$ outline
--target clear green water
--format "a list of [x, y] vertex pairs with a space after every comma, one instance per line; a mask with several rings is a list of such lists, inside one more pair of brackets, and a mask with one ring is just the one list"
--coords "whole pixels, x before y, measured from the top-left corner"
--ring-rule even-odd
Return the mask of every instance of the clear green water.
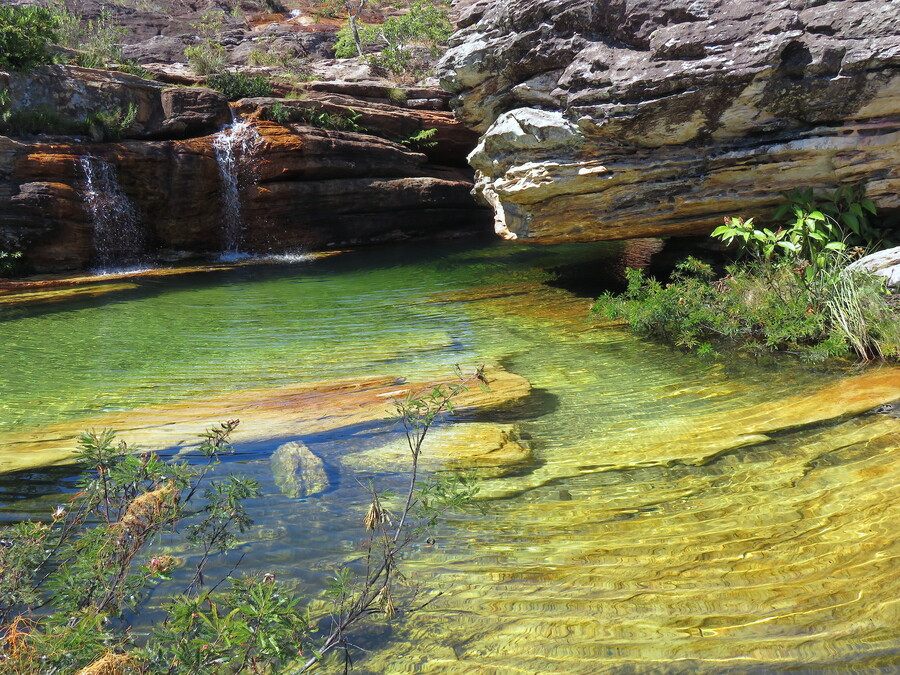
[[[88, 416], [250, 388], [367, 375], [414, 377], [448, 374], [454, 366], [493, 362], [529, 379], [536, 390], [525, 406], [490, 419], [518, 425], [533, 447], [534, 461], [510, 475], [482, 481], [487, 514], [459, 514], [442, 528], [436, 546], [413, 550], [407, 564], [417, 580], [446, 594], [411, 621], [368, 631], [359, 640], [376, 650], [360, 664], [367, 672], [768, 672], [779, 669], [896, 671], [900, 666], [900, 618], [896, 531], [900, 500], [895, 477], [900, 436], [894, 419], [868, 416], [776, 437], [764, 444], [730, 452], [700, 467], [681, 461], [677, 440], [715, 418], [741, 420], [741, 411], [825, 386], [844, 374], [747, 360], [703, 361], [636, 338], [620, 328], [593, 328], [587, 320], [588, 301], [540, 283], [554, 276], [548, 269], [578, 265], [604, 272], [617, 267], [622, 245], [525, 247], [496, 244], [390, 248], [284, 266], [256, 265], [201, 275], [140, 280], [136, 289], [89, 300], [0, 311], [3, 367], [0, 377], [0, 454], [5, 434]], [[365, 506], [356, 479], [375, 474], [387, 486], [402, 480], [392, 465], [361, 467], [352, 457], [386, 442], [394, 428], [348, 429], [301, 439], [326, 461], [333, 488], [306, 501], [285, 498], [271, 479], [268, 458], [277, 442], [240, 447], [231, 467], [259, 478], [267, 495], [252, 506], [257, 525], [243, 547], [246, 568], [271, 570], [317, 589], [329, 574], [328, 564], [354, 554]], [[6, 519], [51, 510], [65, 471], [37, 472], [2, 479]], [[635, 447], [652, 448], [661, 461], [645, 467], [631, 459]]]

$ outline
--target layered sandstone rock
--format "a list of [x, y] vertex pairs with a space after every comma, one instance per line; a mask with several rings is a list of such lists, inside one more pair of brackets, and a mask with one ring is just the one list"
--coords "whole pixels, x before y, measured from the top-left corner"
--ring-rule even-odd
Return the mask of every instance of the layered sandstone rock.
[[831, 187], [868, 180], [868, 196], [882, 209], [900, 207], [900, 29], [900, 14], [889, 0], [840, 0], [826, 3], [803, 0], [729, 2], [725, 0], [512, 0], [502, 3], [479, 0], [456, 0], [458, 31], [441, 65], [443, 85], [456, 94], [457, 116], [484, 135], [469, 160], [477, 170], [477, 193], [494, 208], [497, 231], [507, 236], [554, 241], [707, 233], [727, 215], [768, 216], [784, 190]]
[[[488, 219], [471, 198], [472, 178], [466, 169], [430, 165], [426, 156], [396, 143], [367, 134], [331, 131], [300, 125], [281, 125], [261, 121], [254, 125], [258, 135], [249, 156], [241, 157], [246, 179], [239, 192], [243, 232], [240, 250], [252, 253], [275, 253], [421, 237], [467, 235], [489, 227]], [[122, 189], [136, 207], [150, 257], [213, 254], [224, 250], [225, 203], [221, 195], [223, 180], [214, 147], [214, 134], [194, 139], [108, 143], [78, 142], [70, 139], [28, 141], [0, 138], [0, 235], [25, 244], [27, 260], [36, 272], [83, 268], [91, 264], [94, 253], [94, 230], [86, 199], [86, 179], [80, 160], [91, 155], [114, 166]]]
[[[123, 194], [133, 205], [143, 248], [123, 263], [213, 256], [221, 252], [282, 253], [423, 237], [445, 237], [489, 231], [489, 214], [471, 198], [473, 179], [464, 157], [476, 144], [478, 135], [457, 122], [445, 108], [447, 100], [431, 89], [411, 89], [393, 104], [387, 98], [400, 92], [375, 83], [320, 83], [301, 100], [268, 98], [240, 101], [232, 110], [222, 93], [202, 87], [170, 86], [121, 73], [66, 66], [48, 66], [25, 73], [0, 73], [0, 87], [10, 90], [9, 108], [16, 115], [53, 110], [65, 123], [78, 122], [84, 137], [49, 135], [0, 137], [0, 250], [23, 250], [29, 270], [38, 272], [83, 269], [101, 263], [85, 162], [90, 157], [110, 167]], [[229, 201], [220, 135], [236, 114], [253, 121], [247, 142], [232, 158], [237, 194]], [[303, 108], [314, 116], [357, 118], [354, 132], [333, 131], [298, 123], [282, 125], [266, 121], [276, 103], [286, 109]], [[100, 113], [124, 120], [121, 142], [92, 142], [86, 121]], [[427, 143], [414, 148], [408, 138], [429, 128], [435, 130]]]

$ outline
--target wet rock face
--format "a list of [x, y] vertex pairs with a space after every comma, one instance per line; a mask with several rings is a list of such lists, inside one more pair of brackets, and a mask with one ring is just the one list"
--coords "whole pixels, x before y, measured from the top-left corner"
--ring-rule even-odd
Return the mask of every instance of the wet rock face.
[[495, 210], [495, 229], [506, 236], [545, 240], [588, 240], [707, 233], [726, 215], [769, 215], [785, 189], [830, 188], [867, 179], [869, 196], [880, 208], [900, 208], [900, 175], [895, 171], [900, 142], [900, 15], [888, 0], [781, 1], [663, 0], [456, 0], [458, 31], [440, 66], [443, 85], [456, 94], [455, 107], [460, 120], [484, 134], [470, 161], [477, 170], [477, 192]]
[[[457, 236], [489, 231], [489, 216], [471, 200], [472, 177], [467, 169], [429, 165], [427, 156], [390, 141], [364, 134], [327, 130], [304, 126], [259, 122], [254, 125], [259, 135], [251, 156], [240, 158], [249, 171], [240, 184], [240, 205], [243, 229], [240, 250], [250, 253], [279, 253], [418, 238]], [[172, 258], [184, 253], [213, 256], [224, 250], [222, 180], [212, 135], [192, 139], [155, 141], [130, 140], [119, 143], [88, 143], [59, 138], [58, 142], [17, 140], [0, 136], [0, 239], [27, 243], [26, 259], [35, 272], [89, 268], [94, 256], [93, 226], [86, 199], [86, 179], [80, 163], [83, 156], [94, 156], [113, 166], [120, 186], [138, 211], [150, 257]]]

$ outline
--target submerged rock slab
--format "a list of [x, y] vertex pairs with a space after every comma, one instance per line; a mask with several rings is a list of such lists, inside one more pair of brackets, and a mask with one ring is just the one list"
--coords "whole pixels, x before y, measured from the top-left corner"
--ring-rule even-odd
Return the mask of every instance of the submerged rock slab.
[[[479, 469], [479, 475], [499, 476], [525, 464], [531, 459], [531, 451], [527, 442], [522, 439], [516, 424], [460, 423], [431, 429], [426, 438], [418, 464], [422, 469], [431, 471], [447, 469], [456, 470]], [[410, 468], [411, 456], [407, 441], [404, 437], [383, 446], [345, 456], [342, 462], [347, 466], [368, 470], [402, 471]]]
[[[368, 672], [427, 673], [572, 673], [671, 672], [676, 662], [678, 671], [710, 675], [732, 672], [832, 669], [833, 664], [853, 663], [856, 670], [889, 670], [897, 664], [898, 587], [896, 520], [900, 515], [900, 491], [895, 476], [900, 467], [900, 433], [889, 420], [866, 416], [841, 424], [783, 437], [774, 444], [719, 461], [714, 467], [662, 466], [560, 480], [488, 505], [491, 517], [465, 520], [463, 526], [442, 533], [441, 545], [405, 562], [422, 585], [454, 588], [408, 626], [408, 632], [360, 664]], [[528, 484], [528, 475], [497, 482]]]
[[440, 67], [443, 85], [456, 94], [456, 111], [461, 120], [484, 134], [469, 162], [477, 169], [476, 193], [495, 210], [495, 229], [504, 236], [548, 241], [593, 240], [709, 233], [727, 215], [768, 216], [781, 199], [780, 192], [797, 188], [834, 189], [837, 185], [868, 180], [868, 196], [881, 208], [900, 208], [900, 176], [895, 169], [900, 142], [900, 16], [889, 0], [817, 2], [742, 2], [530, 0], [493, 3], [482, 0], [457, 0], [458, 30]]
[[[85, 429], [112, 428], [133, 447], [148, 450], [194, 447], [199, 443], [198, 433], [227, 419], [239, 418], [242, 422], [232, 437], [236, 443], [285, 438], [295, 438], [354, 425], [378, 422], [389, 419], [394, 411], [392, 400], [436, 386], [444, 381], [407, 383], [393, 376], [351, 380], [298, 384], [272, 389], [261, 389], [231, 392], [202, 400], [193, 400], [76, 420], [28, 432], [18, 432], [0, 437], [0, 471], [10, 471], [71, 462], [78, 435]], [[530, 385], [525, 378], [496, 368], [489, 368], [486, 373], [490, 388], [487, 392], [474, 385], [455, 400], [455, 410], [462, 411], [512, 406], [524, 400], [530, 393]]]

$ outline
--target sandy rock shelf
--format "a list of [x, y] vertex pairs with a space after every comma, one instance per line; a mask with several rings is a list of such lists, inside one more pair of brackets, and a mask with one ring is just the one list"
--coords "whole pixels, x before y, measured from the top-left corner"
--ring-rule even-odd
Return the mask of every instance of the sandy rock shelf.
[[[239, 419], [241, 423], [231, 439], [236, 443], [250, 443], [275, 439], [289, 439], [351, 426], [388, 420], [393, 416], [395, 399], [426, 390], [446, 381], [405, 382], [400, 378], [388, 376], [347, 380], [297, 384], [273, 389], [256, 389], [232, 392], [214, 397], [79, 419], [28, 432], [18, 432], [0, 437], [0, 473], [72, 462], [78, 436], [83, 430], [111, 428], [133, 448], [144, 450], [178, 450], [199, 444], [198, 434], [228, 419]], [[455, 400], [454, 408], [459, 412], [509, 407], [524, 401], [532, 389], [526, 378], [495, 368], [488, 368], [486, 374], [490, 388], [484, 391], [475, 383]]]

